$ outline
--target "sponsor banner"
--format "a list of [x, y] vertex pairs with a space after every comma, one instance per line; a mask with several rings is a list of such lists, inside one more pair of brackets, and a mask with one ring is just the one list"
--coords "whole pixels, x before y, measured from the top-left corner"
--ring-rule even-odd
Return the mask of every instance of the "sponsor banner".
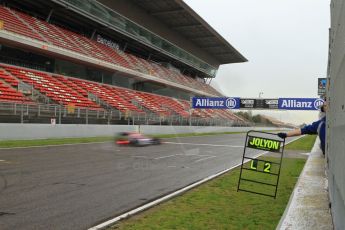
[[282, 141], [275, 140], [264, 138], [259, 137], [249, 136], [247, 144], [247, 147], [257, 149], [269, 151], [274, 152], [280, 152], [280, 149]]
[[75, 112], [75, 104], [71, 103], [67, 105], [67, 113], [70, 114], [74, 114]]
[[205, 109], [239, 109], [240, 107], [240, 98], [224, 97], [193, 97], [192, 100], [192, 108]]
[[265, 109], [278, 109], [278, 99], [263, 99], [262, 102], [263, 100], [263, 106], [261, 106]]
[[319, 95], [324, 95], [326, 92], [327, 79], [325, 78], [318, 78], [318, 95], [321, 96]]
[[231, 97], [192, 97], [192, 108], [199, 109], [269, 109], [292, 110], [319, 110], [321, 105], [324, 103], [324, 100], [319, 98], [290, 98], [268, 99], [262, 99]]
[[241, 97], [240, 102], [240, 108], [247, 109], [251, 109], [255, 108], [256, 104], [256, 99], [244, 98], [242, 99]]
[[278, 109], [278, 99], [264, 99], [258, 98], [260, 99], [248, 98], [241, 98], [240, 101], [240, 108], [243, 109]]
[[278, 109], [287, 110], [319, 110], [321, 105], [324, 103], [324, 100], [319, 98], [279, 98], [278, 103]]

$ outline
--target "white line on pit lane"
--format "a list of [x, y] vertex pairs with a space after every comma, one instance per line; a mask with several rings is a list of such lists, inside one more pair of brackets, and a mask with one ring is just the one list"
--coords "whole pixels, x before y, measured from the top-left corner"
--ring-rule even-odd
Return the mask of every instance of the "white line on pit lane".
[[229, 145], [220, 145], [210, 144], [194, 143], [189, 143], [173, 142], [162, 142], [165, 144], [169, 144], [184, 145], [192, 145], [201, 146], [199, 145], [205, 146], [220, 147], [226, 147], [239, 148], [243, 148], [243, 146]]

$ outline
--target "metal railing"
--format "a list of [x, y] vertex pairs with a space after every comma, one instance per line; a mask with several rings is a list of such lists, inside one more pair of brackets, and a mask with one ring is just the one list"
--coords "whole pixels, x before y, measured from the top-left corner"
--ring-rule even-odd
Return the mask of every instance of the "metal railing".
[[103, 124], [108, 125], [112, 124], [135, 125], [141, 124], [144, 125], [168, 125], [191, 126], [249, 126], [242, 122], [219, 118], [204, 118], [192, 116], [187, 117], [178, 115], [160, 116], [154, 113], [147, 112], [145, 113], [137, 113], [130, 111], [123, 112], [115, 109], [95, 109], [91, 108], [67, 106], [56, 104], [17, 103], [11, 102], [0, 102], [0, 123], [30, 123], [79, 124]]

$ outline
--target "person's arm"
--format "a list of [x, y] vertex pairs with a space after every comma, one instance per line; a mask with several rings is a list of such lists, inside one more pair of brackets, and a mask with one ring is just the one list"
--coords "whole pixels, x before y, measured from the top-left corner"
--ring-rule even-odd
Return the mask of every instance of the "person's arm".
[[277, 134], [280, 138], [285, 139], [287, 137], [298, 136], [302, 134], [302, 133], [301, 129], [297, 128], [299, 129], [295, 129], [290, 131], [286, 133], [284, 133], [282, 132]]
[[324, 119], [321, 119], [317, 121], [312, 123], [312, 124], [304, 126], [301, 130], [301, 134], [317, 134], [319, 125], [322, 121]]
[[299, 129], [295, 129], [288, 132], [286, 134], [287, 137], [297, 136], [302, 135], [301, 129], [297, 128]]
[[286, 133], [279, 133], [277, 134], [279, 137], [285, 139], [283, 138], [289, 137], [302, 135], [307, 134], [317, 134], [317, 130], [319, 125], [322, 120], [323, 119], [316, 121], [309, 125], [307, 125], [300, 129], [295, 129]]

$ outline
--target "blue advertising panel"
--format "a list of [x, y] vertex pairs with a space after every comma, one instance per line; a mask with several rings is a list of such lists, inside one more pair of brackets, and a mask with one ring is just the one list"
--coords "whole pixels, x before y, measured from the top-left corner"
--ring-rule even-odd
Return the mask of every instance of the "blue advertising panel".
[[239, 109], [240, 107], [240, 98], [234, 97], [193, 97], [192, 100], [192, 108], [205, 109]]
[[279, 98], [278, 101], [278, 109], [287, 110], [319, 110], [320, 107], [324, 102], [325, 101], [319, 98]]
[[318, 78], [318, 95], [320, 95], [320, 96], [325, 94], [326, 92], [327, 78]]

